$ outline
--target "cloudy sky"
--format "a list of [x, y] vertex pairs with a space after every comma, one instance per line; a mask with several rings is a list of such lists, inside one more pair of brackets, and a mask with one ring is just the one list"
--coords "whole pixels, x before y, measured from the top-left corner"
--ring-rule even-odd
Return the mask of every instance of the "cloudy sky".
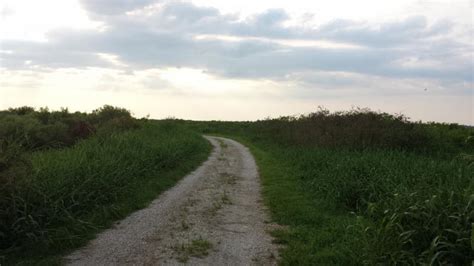
[[402, 113], [416, 120], [474, 124], [473, 53], [473, 0], [403, 0], [391, 1], [369, 0], [348, 1], [266, 0], [245, 0], [233, 1], [211, 0], [177, 1], [155, 0], [0, 0], [0, 109], [21, 105], [59, 107], [64, 106], [74, 110], [89, 111], [106, 103], [131, 109], [138, 117], [150, 114], [153, 118], [175, 117], [193, 119], [249, 120], [310, 112], [320, 106], [333, 110], [349, 109], [356, 106], [394, 113]]

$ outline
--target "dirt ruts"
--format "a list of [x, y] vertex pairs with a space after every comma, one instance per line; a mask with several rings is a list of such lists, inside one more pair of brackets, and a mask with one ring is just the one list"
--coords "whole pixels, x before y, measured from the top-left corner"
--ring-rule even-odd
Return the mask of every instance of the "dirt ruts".
[[277, 248], [267, 231], [271, 228], [261, 199], [260, 186], [256, 164], [248, 149], [236, 141], [224, 138], [205, 136], [215, 148], [204, 164], [181, 180], [178, 184], [161, 195], [146, 208], [136, 212], [118, 223], [112, 228], [103, 232], [87, 246], [65, 257], [65, 263], [72, 265], [185, 265], [277, 265]]

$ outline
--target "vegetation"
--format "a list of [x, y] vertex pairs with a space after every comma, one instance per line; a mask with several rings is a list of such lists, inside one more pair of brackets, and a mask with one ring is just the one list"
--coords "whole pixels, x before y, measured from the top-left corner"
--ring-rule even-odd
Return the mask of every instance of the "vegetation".
[[37, 111], [28, 107], [13, 109], [0, 113], [0, 228], [0, 251], [7, 263], [24, 262], [36, 263], [47, 258], [48, 264], [57, 262], [60, 253], [83, 244], [101, 229], [111, 225], [112, 221], [124, 217], [132, 211], [144, 207], [162, 191], [171, 186], [181, 177], [194, 168], [207, 157], [210, 147], [208, 143], [197, 134], [171, 121], [161, 121], [157, 123], [134, 119], [126, 109], [105, 106], [89, 114], [81, 113], [70, 113], [65, 109], [54, 113], [44, 108]]
[[184, 263], [188, 261], [190, 257], [196, 257], [201, 258], [207, 256], [209, 253], [209, 249], [213, 247], [212, 243], [207, 240], [203, 239], [200, 237], [201, 238], [194, 239], [189, 243], [184, 243], [180, 245], [174, 246], [173, 248], [176, 253], [178, 261]]
[[[136, 119], [125, 109], [105, 106], [90, 113], [71, 113], [66, 109], [53, 112], [46, 109], [18, 108], [0, 112], [0, 254], [10, 262], [36, 263], [45, 258], [54, 263], [62, 252], [81, 245], [99, 231], [132, 211], [143, 207], [159, 193], [173, 184], [207, 157], [210, 146], [197, 132], [230, 136], [249, 146], [256, 157], [262, 179], [264, 196], [275, 221], [288, 227], [273, 232], [277, 240], [286, 245], [281, 253], [283, 265], [317, 265], [432, 264], [469, 265], [474, 259], [472, 229], [474, 221], [474, 129], [462, 125], [410, 122], [405, 116], [374, 112], [364, 109], [332, 113], [323, 109], [300, 117], [284, 117], [253, 122], [197, 122], [177, 120], [149, 121]], [[207, 241], [199, 239], [178, 248], [184, 259], [205, 254], [212, 246]]]
[[42, 108], [37, 111], [30, 107], [11, 108], [7, 111], [0, 111], [0, 139], [5, 147], [12, 145], [19, 146], [23, 149], [29, 151], [42, 150], [52, 148], [58, 148], [71, 146], [81, 139], [85, 139], [93, 135], [98, 132], [104, 134], [132, 129], [138, 127], [138, 121], [132, 117], [128, 110], [105, 105], [89, 114], [77, 112], [72, 114], [66, 108], [59, 111], [51, 111], [47, 108]]
[[285, 117], [254, 122], [187, 122], [188, 126], [206, 133], [230, 136], [248, 145], [256, 157], [263, 181], [265, 199], [276, 222], [287, 225], [289, 229], [273, 232], [278, 240], [287, 245], [282, 252], [282, 265], [294, 265], [337, 264], [341, 265], [386, 264], [438, 264], [469, 265], [474, 258], [471, 242], [472, 225], [474, 221], [474, 168], [472, 139], [474, 135], [474, 129], [455, 124], [421, 123], [410, 122], [404, 116], [373, 112], [365, 109], [358, 109], [347, 112], [330, 113], [325, 110], [299, 117]]

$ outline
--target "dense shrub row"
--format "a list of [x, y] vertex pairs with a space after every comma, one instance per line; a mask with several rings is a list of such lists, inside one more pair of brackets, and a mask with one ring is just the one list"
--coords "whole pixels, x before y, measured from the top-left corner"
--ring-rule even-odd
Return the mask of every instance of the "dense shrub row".
[[218, 131], [232, 134], [241, 133], [247, 134], [256, 141], [265, 140], [282, 145], [298, 145], [302, 146], [340, 148], [355, 150], [374, 149], [374, 148], [404, 150], [435, 154], [451, 154], [466, 150], [474, 151], [474, 129], [465, 126], [453, 124], [410, 122], [404, 115], [394, 115], [386, 113], [375, 112], [368, 109], [357, 109], [332, 113], [325, 109], [321, 108], [317, 111], [306, 115], [281, 117], [276, 119], [268, 119], [255, 122], [208, 122], [200, 125], [200, 130], [209, 132]]
[[110, 132], [120, 130], [125, 130], [138, 127], [137, 121], [133, 119], [131, 113], [126, 109], [105, 105], [89, 114], [77, 112], [71, 114], [66, 108], [59, 111], [51, 111], [47, 108], [40, 108], [39, 110], [29, 107], [10, 108], [9, 110], [0, 112], [0, 140], [10, 146], [17, 145], [26, 150], [33, 150], [71, 146], [79, 140], [84, 139], [94, 134], [98, 131]]

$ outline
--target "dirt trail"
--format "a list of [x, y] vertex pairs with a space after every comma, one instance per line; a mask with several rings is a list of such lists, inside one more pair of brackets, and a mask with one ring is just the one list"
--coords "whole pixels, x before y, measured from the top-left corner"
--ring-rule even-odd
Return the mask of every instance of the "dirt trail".
[[270, 226], [261, 200], [259, 179], [256, 164], [248, 149], [239, 143], [229, 139], [214, 137], [206, 137], [214, 147], [212, 154], [205, 163], [155, 200], [146, 208], [136, 212], [102, 233], [86, 247], [75, 252], [65, 258], [65, 262], [71, 265], [180, 265], [184, 264], [197, 265], [277, 265], [277, 247], [267, 232]]

